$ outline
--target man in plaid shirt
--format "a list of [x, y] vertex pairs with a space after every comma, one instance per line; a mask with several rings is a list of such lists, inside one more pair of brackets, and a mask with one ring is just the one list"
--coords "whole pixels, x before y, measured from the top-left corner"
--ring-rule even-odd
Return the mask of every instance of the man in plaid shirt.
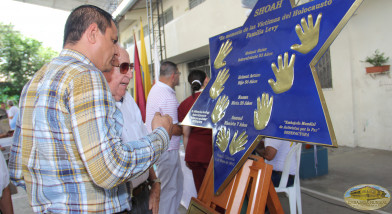
[[17, 122], [9, 165], [11, 182], [26, 189], [34, 212], [41, 213], [107, 213], [126, 212], [130, 209], [125, 182], [131, 178], [139, 175], [149, 168], [167, 148], [172, 127], [171, 117], [157, 114], [152, 122], [153, 132], [133, 142], [121, 142], [123, 118], [121, 113], [117, 108], [109, 87], [102, 72], [109, 72], [118, 51], [117, 43], [118, 35], [116, 26], [110, 14], [97, 7], [90, 5], [84, 5], [73, 10], [67, 20], [64, 33], [64, 48], [58, 57], [42, 67], [24, 87], [20, 100], [20, 116]]

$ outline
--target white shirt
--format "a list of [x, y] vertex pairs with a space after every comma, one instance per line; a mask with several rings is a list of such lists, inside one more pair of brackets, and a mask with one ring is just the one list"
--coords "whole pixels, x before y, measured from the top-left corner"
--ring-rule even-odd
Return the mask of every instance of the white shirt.
[[0, 199], [2, 196], [3, 189], [7, 187], [10, 181], [9, 176], [8, 168], [3, 155], [1, 151], [0, 152], [0, 185]]
[[[123, 98], [123, 102], [116, 102], [116, 106], [119, 108], [123, 115], [123, 119], [124, 121], [122, 134], [121, 139], [125, 142], [134, 141], [146, 135], [147, 135], [147, 130], [145, 124], [143, 123], [141, 113], [139, 108], [135, 102], [132, 96], [127, 92]], [[131, 179], [133, 189], [148, 179], [149, 175], [149, 170], [148, 170], [136, 178]]]
[[[149, 132], [152, 131], [151, 127], [151, 123], [154, 116], [156, 112], [160, 112], [162, 116], [163, 115], [167, 114], [172, 117], [173, 123], [174, 124], [178, 123], [178, 108], [179, 104], [176, 97], [175, 91], [169, 86], [161, 82], [157, 82], [152, 88], [149, 93], [147, 101], [146, 112], [146, 125]], [[168, 150], [179, 150], [180, 144], [181, 136], [177, 136], [173, 135], [170, 142]]]
[[13, 106], [7, 111], [8, 115], [9, 118], [13, 117], [18, 113], [19, 109], [18, 107], [14, 106]]
[[[274, 171], [280, 171], [282, 172], [284, 167], [284, 163], [285, 159], [291, 148], [295, 146], [297, 144], [287, 141], [279, 140], [270, 138], [266, 138], [264, 143], [266, 148], [269, 146], [276, 149], [278, 151], [277, 152], [273, 160], [269, 161], [265, 159], [265, 163], [272, 165]], [[293, 159], [291, 161], [290, 170], [289, 174], [291, 175], [295, 175], [296, 169], [296, 155], [293, 155]]]

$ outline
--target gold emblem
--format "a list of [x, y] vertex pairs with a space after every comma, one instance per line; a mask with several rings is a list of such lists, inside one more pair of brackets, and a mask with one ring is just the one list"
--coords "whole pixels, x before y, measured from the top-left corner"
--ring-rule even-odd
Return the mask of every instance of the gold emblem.
[[322, 14], [320, 13], [317, 18], [315, 25], [313, 25], [313, 18], [311, 14], [308, 15], [308, 25], [306, 22], [305, 18], [302, 18], [301, 21], [302, 28], [301, 28], [300, 24], [296, 25], [295, 30], [302, 44], [295, 44], [290, 48], [301, 53], [306, 54], [312, 50], [317, 44], [319, 39], [319, 33], [320, 25]]
[[270, 65], [275, 75], [277, 81], [276, 82], [272, 79], [269, 79], [268, 82], [275, 93], [278, 94], [282, 93], [287, 91], [292, 87], [294, 79], [294, 70], [295, 54], [292, 54], [290, 61], [290, 63], [288, 63], [288, 53], [287, 51], [284, 55], [284, 64], [281, 55], [278, 56], [278, 62], [279, 70], [274, 62]]
[[215, 81], [210, 89], [210, 96], [212, 99], [216, 99], [224, 89], [224, 84], [230, 76], [228, 72], [229, 72], [229, 69], [222, 69], [224, 70], [220, 70]]
[[356, 209], [363, 210], [374, 210], [379, 209], [387, 205], [390, 201], [391, 196], [389, 192], [384, 188], [380, 186], [371, 184], [363, 184], [352, 187], [345, 192], [344, 197], [346, 203], [350, 206]]
[[273, 96], [269, 97], [269, 94], [267, 93], [263, 93], [262, 96], [261, 101], [259, 96], [257, 99], [257, 108], [258, 109], [254, 110], [254, 126], [256, 130], [261, 130], [265, 128], [267, 126], [270, 119], [273, 103]]
[[238, 132], [239, 131], [236, 131], [230, 144], [229, 149], [231, 155], [233, 155], [240, 151], [245, 149], [244, 145], [248, 142], [248, 134], [247, 136], [246, 131], [243, 131], [237, 138]]
[[223, 152], [225, 152], [229, 143], [230, 137], [230, 129], [227, 129], [227, 131], [226, 131], [226, 127], [223, 126], [221, 130], [220, 128], [217, 138], [216, 143], [219, 149]]
[[229, 53], [231, 52], [232, 48], [232, 41], [228, 40], [223, 44], [222, 44], [218, 54], [214, 62], [214, 67], [215, 69], [219, 69], [227, 64], [226, 63], [224, 60]]
[[224, 117], [225, 113], [226, 110], [228, 106], [230, 101], [229, 102], [228, 96], [224, 95], [220, 97], [219, 97], [217, 102], [211, 115], [211, 118], [213, 123], [217, 123], [219, 121]]

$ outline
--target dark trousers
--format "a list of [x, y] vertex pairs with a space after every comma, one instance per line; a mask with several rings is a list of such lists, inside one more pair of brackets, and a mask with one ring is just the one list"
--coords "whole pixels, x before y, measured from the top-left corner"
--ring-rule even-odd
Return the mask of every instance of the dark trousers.
[[141, 190], [137, 191], [134, 190], [134, 193], [132, 197], [132, 201], [131, 214], [151, 214], [153, 210], [149, 210], [149, 197], [150, 191], [148, 185], [141, 184]]
[[[282, 172], [278, 171], [272, 171], [271, 179], [275, 187], [278, 187], [280, 183]], [[289, 175], [288, 181], [287, 184], [286, 188], [287, 187], [292, 186], [294, 183], [294, 175]]]

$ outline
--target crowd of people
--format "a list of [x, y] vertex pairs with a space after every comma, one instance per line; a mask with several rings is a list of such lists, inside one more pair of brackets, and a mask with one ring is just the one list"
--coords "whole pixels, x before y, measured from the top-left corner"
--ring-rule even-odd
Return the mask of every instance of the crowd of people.
[[[9, 160], [7, 174], [1, 173], [0, 209], [2, 213], [12, 213], [12, 203], [7, 188], [10, 179], [12, 183], [25, 189], [29, 197], [29, 203], [35, 213], [161, 213], [165, 214], [178, 213], [183, 190], [184, 177], [182, 172], [179, 153], [182, 135], [186, 153], [185, 158], [186, 164], [192, 171], [196, 189], [199, 191], [212, 156], [212, 131], [207, 129], [179, 125], [209, 81], [205, 71], [195, 70], [189, 72], [188, 81], [191, 86], [192, 94], [180, 104], [176, 98], [175, 86], [179, 84], [180, 71], [175, 63], [168, 61], [161, 63], [159, 81], [154, 84], [148, 96], [146, 108], [146, 123], [142, 119], [141, 112], [127, 88], [133, 77], [133, 65], [126, 50], [117, 44], [118, 34], [115, 22], [110, 14], [96, 6], [84, 5], [73, 10], [66, 21], [64, 33], [63, 48], [59, 56], [41, 68], [25, 86], [21, 94], [19, 104], [20, 109], [11, 101], [7, 102], [9, 124], [13, 134], [13, 143]], [[3, 172], [5, 164], [0, 153], [0, 167]], [[4, 206], [8, 201], [11, 206]], [[266, 151], [270, 151], [268, 143]]]

